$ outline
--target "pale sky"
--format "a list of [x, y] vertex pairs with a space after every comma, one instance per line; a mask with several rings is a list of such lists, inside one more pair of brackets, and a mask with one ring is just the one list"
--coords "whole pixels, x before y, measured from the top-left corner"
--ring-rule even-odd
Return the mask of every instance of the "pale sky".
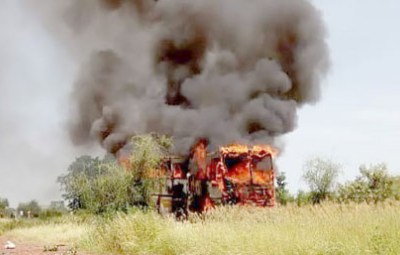
[[[323, 156], [343, 165], [342, 181], [353, 179], [358, 173], [359, 164], [386, 162], [392, 174], [400, 174], [400, 101], [396, 99], [400, 94], [400, 76], [397, 72], [400, 60], [400, 2], [396, 0], [312, 0], [321, 11], [329, 34], [328, 40], [331, 56], [331, 71], [323, 83], [323, 97], [316, 105], [303, 107], [299, 112], [298, 129], [280, 139], [286, 147], [277, 161], [279, 169], [287, 174], [290, 191], [294, 193], [299, 189], [305, 189], [305, 184], [301, 181], [302, 167], [307, 159], [313, 156]], [[84, 149], [70, 146], [65, 126], [66, 117], [68, 112], [68, 97], [77, 67], [60, 46], [48, 35], [46, 31], [28, 10], [21, 5], [22, 0], [2, 0], [0, 4], [0, 91], [0, 191], [0, 197], [7, 197], [14, 207], [20, 202], [36, 199], [43, 204], [61, 198], [56, 178], [65, 171], [74, 158], [84, 153]]]

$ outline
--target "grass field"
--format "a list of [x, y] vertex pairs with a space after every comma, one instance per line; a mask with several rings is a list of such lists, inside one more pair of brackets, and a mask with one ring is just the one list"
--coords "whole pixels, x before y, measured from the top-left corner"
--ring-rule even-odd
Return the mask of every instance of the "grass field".
[[[81, 249], [98, 253], [133, 254], [400, 254], [400, 204], [395, 202], [378, 205], [354, 204], [349, 205], [327, 204], [320, 206], [310, 206], [298, 207], [294, 205], [270, 209], [266, 208], [219, 208], [201, 217], [192, 215], [187, 222], [178, 222], [171, 218], [162, 217], [153, 212], [144, 213], [139, 211], [126, 214], [118, 214], [111, 218], [98, 218], [94, 220], [87, 220], [83, 223], [67, 221], [27, 227], [19, 227], [7, 233], [10, 235], [38, 240], [49, 239], [55, 243], [60, 241], [77, 243]], [[52, 239], [46, 238], [50, 235]]]
[[82, 239], [87, 237], [92, 230], [92, 225], [89, 220], [85, 219], [85, 220], [75, 217], [66, 216], [61, 218], [56, 218], [44, 220], [36, 219], [0, 219], [0, 235], [5, 234], [8, 238], [32, 242], [36, 242], [45, 245], [67, 244], [72, 245], [76, 245], [80, 243]]

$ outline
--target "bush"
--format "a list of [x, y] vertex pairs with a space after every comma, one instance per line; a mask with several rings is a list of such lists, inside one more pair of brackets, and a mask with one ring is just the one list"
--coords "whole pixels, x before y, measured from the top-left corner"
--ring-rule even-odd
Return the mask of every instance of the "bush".
[[351, 201], [359, 203], [364, 202], [370, 203], [371, 202], [378, 203], [395, 196], [393, 185], [393, 178], [389, 176], [386, 165], [382, 163], [380, 164], [372, 165], [368, 167], [364, 165], [360, 167], [360, 171], [361, 175], [357, 177], [355, 181], [347, 183], [339, 188], [339, 198], [338, 198], [340, 202], [347, 202]]
[[47, 209], [40, 212], [39, 217], [41, 219], [45, 220], [51, 218], [57, 218], [63, 216], [64, 213], [62, 211], [51, 209]]
[[311, 193], [303, 192], [305, 191], [300, 190], [297, 195], [295, 200], [297, 205], [299, 206], [303, 206], [310, 203], [312, 200], [312, 198]]

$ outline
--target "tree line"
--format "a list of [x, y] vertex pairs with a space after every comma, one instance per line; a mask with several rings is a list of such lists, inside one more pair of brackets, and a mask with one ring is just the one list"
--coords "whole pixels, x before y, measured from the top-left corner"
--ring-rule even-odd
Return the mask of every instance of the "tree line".
[[317, 157], [307, 161], [304, 165], [302, 178], [306, 183], [310, 191], [307, 192], [300, 190], [296, 195], [290, 194], [287, 188], [286, 176], [283, 171], [277, 176], [276, 197], [279, 204], [284, 205], [288, 203], [296, 203], [300, 206], [306, 204], [318, 204], [327, 200], [339, 203], [347, 203], [351, 202], [360, 203], [378, 203], [390, 199], [400, 200], [400, 177], [390, 175], [386, 164], [382, 163], [374, 164], [367, 166], [362, 164], [359, 168], [359, 174], [354, 180], [341, 184], [337, 182], [341, 171], [341, 165], [327, 159]]

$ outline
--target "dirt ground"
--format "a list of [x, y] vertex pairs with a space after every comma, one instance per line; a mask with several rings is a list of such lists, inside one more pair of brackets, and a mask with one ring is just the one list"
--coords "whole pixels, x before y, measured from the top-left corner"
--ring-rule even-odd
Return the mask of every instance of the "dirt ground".
[[[17, 240], [9, 238], [6, 236], [0, 236], [0, 255], [95, 255], [91, 254], [79, 251], [79, 249], [75, 254], [73, 247], [65, 246], [59, 246], [57, 251], [44, 251], [45, 244], [34, 243], [22, 240]], [[12, 242], [16, 245], [16, 249], [5, 249], [4, 245], [8, 240]]]

